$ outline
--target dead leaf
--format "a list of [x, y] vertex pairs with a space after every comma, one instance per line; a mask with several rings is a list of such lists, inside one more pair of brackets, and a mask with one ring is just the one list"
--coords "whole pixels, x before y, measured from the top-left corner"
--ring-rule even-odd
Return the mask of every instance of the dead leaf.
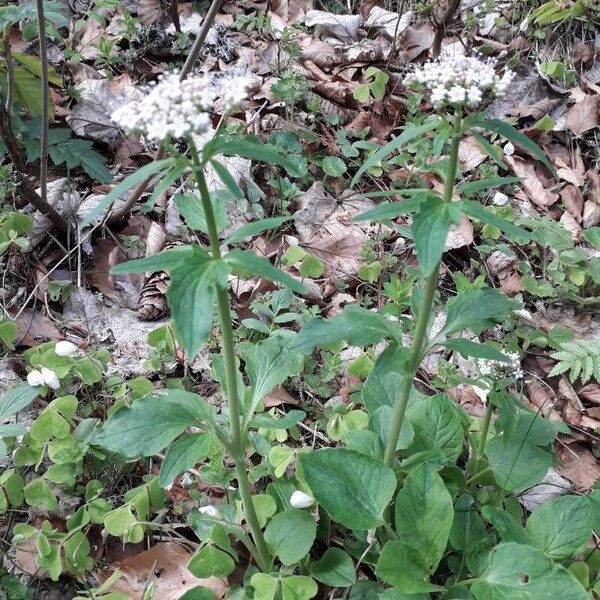
[[582, 218], [584, 203], [583, 195], [579, 189], [573, 185], [568, 184], [561, 190], [560, 195], [566, 210], [575, 218], [577, 222], [580, 222]]
[[335, 14], [319, 10], [311, 10], [306, 13], [305, 24], [309, 27], [317, 27], [317, 34], [325, 36], [326, 40], [334, 44], [358, 42], [358, 32], [359, 28], [362, 23], [362, 17], [359, 15], [353, 15]]
[[402, 37], [401, 51], [399, 51], [394, 61], [396, 64], [403, 65], [412, 61], [431, 48], [434, 37], [434, 30], [430, 25], [425, 25], [418, 28], [408, 27]]
[[35, 346], [45, 341], [54, 341], [63, 339], [55, 323], [44, 314], [38, 310], [33, 310], [29, 308], [25, 308], [15, 320], [18, 330], [18, 336], [15, 345], [31, 347]]
[[545, 188], [541, 180], [536, 171], [536, 164], [530, 160], [526, 160], [514, 155], [510, 156], [505, 155], [503, 159], [511, 168], [515, 174], [522, 179], [523, 188], [532, 202], [539, 206], [546, 208], [551, 206], [557, 202], [559, 195]]
[[600, 405], [600, 384], [596, 383], [590, 383], [581, 388], [578, 392], [579, 396], [583, 399], [589, 402]]
[[264, 406], [267, 408], [271, 408], [275, 406], [279, 406], [283, 404], [294, 405], [298, 405], [299, 401], [298, 399], [292, 396], [280, 385], [279, 385], [266, 395], [264, 402]]
[[147, 26], [152, 24], [158, 20], [162, 12], [160, 0], [139, 0], [138, 5], [138, 17], [142, 25]]
[[471, 171], [483, 162], [487, 158], [487, 154], [483, 152], [481, 147], [474, 136], [468, 136], [460, 141], [459, 148], [459, 159], [462, 167], [462, 171], [466, 172]]
[[597, 201], [593, 200], [587, 200], [584, 205], [583, 211], [582, 224], [584, 229], [587, 229], [596, 225], [600, 222], [600, 205]]
[[182, 545], [172, 542], [160, 543], [141, 553], [127, 558], [121, 562], [112, 564], [109, 572], [103, 574], [104, 581], [117, 569], [122, 572], [122, 577], [109, 589], [112, 593], [118, 592], [129, 595], [133, 600], [142, 600], [143, 595], [149, 584], [153, 584], [155, 588], [154, 597], [161, 600], [179, 600], [184, 593], [198, 586], [210, 588], [213, 592], [217, 600], [223, 597], [228, 587], [227, 580], [214, 577], [203, 579], [195, 578], [186, 567], [191, 555]]
[[551, 467], [540, 483], [529, 490], [519, 495], [518, 498], [521, 503], [527, 510], [532, 511], [539, 506], [553, 499], [568, 493], [572, 491], [572, 486], [568, 480], [561, 476], [555, 468]]
[[470, 245], [474, 242], [474, 230], [472, 222], [467, 217], [463, 215], [460, 224], [451, 226], [451, 227], [448, 233], [445, 246], [445, 250], [455, 249]]
[[578, 222], [572, 214], [568, 212], [564, 212], [560, 218], [560, 222], [566, 230], [570, 233], [572, 240], [576, 243], [580, 242], [582, 229]]
[[558, 469], [561, 474], [576, 485], [578, 492], [585, 492], [589, 491], [600, 477], [600, 463], [588, 449], [582, 445], [577, 443], [568, 445], [558, 445], [557, 452], [562, 464]]
[[390, 11], [378, 6], [374, 6], [371, 10], [365, 22], [365, 27], [383, 30], [389, 38], [393, 39], [401, 35], [409, 26], [413, 16], [412, 11], [407, 11], [401, 15], [399, 13]]
[[596, 95], [586, 95], [583, 99], [571, 107], [567, 113], [566, 120], [567, 127], [576, 135], [580, 135], [598, 126], [599, 120], [600, 96]]
[[302, 21], [307, 13], [313, 9], [313, 0], [271, 0], [270, 5], [270, 12], [277, 16], [287, 25], [297, 23]]
[[595, 56], [595, 48], [593, 43], [587, 43], [581, 42], [574, 47], [572, 51], [572, 56], [573, 66], [579, 71], [584, 71], [590, 68], [593, 64]]

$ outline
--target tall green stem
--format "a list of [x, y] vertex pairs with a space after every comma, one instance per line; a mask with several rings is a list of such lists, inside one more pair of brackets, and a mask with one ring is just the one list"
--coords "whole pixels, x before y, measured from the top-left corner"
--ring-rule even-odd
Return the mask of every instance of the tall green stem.
[[[240, 416], [241, 412], [241, 404], [238, 392], [238, 376], [233, 338], [232, 321], [228, 292], [227, 290], [216, 286], [217, 310], [219, 317], [222, 340], [222, 352], [226, 370], [226, 391], [228, 402], [231, 436], [231, 447], [235, 464], [236, 477], [244, 514], [254, 541], [260, 561], [259, 566], [264, 572], [268, 572], [272, 559], [263, 534], [254, 505], [245, 463], [245, 436], [242, 432]], [[221, 256], [218, 233], [214, 213], [205, 179], [203, 166], [200, 162], [195, 148], [191, 147], [196, 180], [200, 191], [202, 205], [205, 215], [210, 248], [213, 259], [220, 260]]]
[[[437, 287], [439, 275], [439, 263], [425, 280], [423, 293], [416, 322], [410, 357], [406, 366], [402, 383], [394, 407], [384, 455], [384, 463], [391, 468], [394, 460], [397, 445], [405, 415], [413, 380], [423, 359], [423, 352], [426, 340], [427, 329]], [[451, 202], [453, 193], [458, 163], [458, 152], [462, 126], [461, 109], [457, 108], [455, 112], [454, 123], [451, 139], [448, 168], [444, 185], [443, 202]]]
[[41, 138], [40, 161], [40, 195], [43, 201], [47, 202], [47, 176], [48, 156], [49, 122], [49, 90], [48, 69], [47, 46], [45, 24], [45, 18], [43, 0], [37, 0], [36, 4], [37, 8], [39, 39], [39, 45], [41, 72], [42, 102], [42, 121]]

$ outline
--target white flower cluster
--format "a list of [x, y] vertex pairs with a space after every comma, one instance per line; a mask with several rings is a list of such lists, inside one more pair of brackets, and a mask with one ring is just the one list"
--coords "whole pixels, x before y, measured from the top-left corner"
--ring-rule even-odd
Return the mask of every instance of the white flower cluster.
[[27, 377], [27, 381], [30, 386], [35, 387], [45, 385], [54, 390], [60, 389], [60, 382], [56, 373], [52, 370], [42, 366], [39, 370], [35, 369], [28, 373]]
[[143, 98], [131, 102], [117, 109], [112, 115], [113, 122], [128, 133], [142, 135], [150, 142], [158, 143], [172, 139], [180, 139], [192, 135], [202, 135], [210, 126], [210, 114], [219, 96], [223, 99], [224, 111], [229, 111], [246, 97], [249, 85], [249, 78], [238, 75], [223, 78], [218, 85], [212, 77], [205, 75], [193, 75], [181, 81], [177, 72], [160, 76], [158, 83], [148, 87]]
[[477, 366], [481, 376], [495, 378], [501, 378], [512, 377], [517, 380], [522, 379], [524, 374], [521, 365], [520, 356], [516, 353], [508, 352], [504, 352], [505, 356], [511, 361], [509, 363], [493, 360], [483, 359], [477, 360]]
[[410, 86], [417, 85], [424, 87], [430, 94], [430, 101], [437, 109], [449, 105], [466, 105], [470, 107], [474, 107], [480, 104], [486, 94], [496, 97], [503, 95], [514, 76], [514, 72], [507, 70], [501, 77], [496, 74], [496, 60], [491, 58], [484, 59], [478, 56], [453, 56], [443, 53], [437, 60], [428, 62], [408, 75], [404, 79], [405, 84]]

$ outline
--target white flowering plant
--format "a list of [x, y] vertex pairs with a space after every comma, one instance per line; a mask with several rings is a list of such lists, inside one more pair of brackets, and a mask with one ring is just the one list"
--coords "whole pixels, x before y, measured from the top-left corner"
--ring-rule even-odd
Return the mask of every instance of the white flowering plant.
[[[227, 577], [242, 563], [244, 590], [232, 589], [230, 596], [268, 600], [306, 600], [336, 596], [384, 600], [472, 598], [476, 600], [555, 597], [585, 600], [589, 594], [563, 563], [585, 550], [593, 532], [591, 501], [578, 497], [548, 505], [521, 523], [515, 517], [515, 494], [541, 482], [555, 459], [551, 448], [559, 427], [523, 407], [517, 400], [525, 373], [513, 343], [486, 340], [486, 330], [508, 320], [520, 304], [481, 283], [442, 301], [439, 279], [449, 230], [466, 219], [492, 225], [519, 243], [532, 235], [470, 199], [474, 191], [515, 183], [517, 178], [499, 177], [459, 183], [458, 145], [465, 135], [491, 133], [554, 169], [538, 146], [506, 122], [488, 119], [480, 111], [485, 102], [508, 92], [512, 74], [498, 74], [496, 64], [481, 57], [443, 57], [410, 73], [405, 84], [426, 91], [424, 107], [435, 110], [405, 124], [400, 135], [371, 154], [355, 173], [351, 188], [374, 166], [415, 140], [432, 141], [442, 192], [429, 188], [402, 188], [363, 194], [386, 200], [355, 220], [381, 222], [393, 229], [397, 217], [406, 216], [419, 268], [409, 297], [394, 317], [351, 303], [330, 319], [312, 318], [297, 328], [266, 328], [258, 342], [238, 341], [229, 295], [231, 280], [257, 276], [301, 295], [303, 284], [267, 259], [239, 246], [240, 242], [285, 223], [286, 217], [265, 218], [248, 224], [225, 236], [217, 216], [225, 199], [243, 193], [218, 157], [236, 155], [285, 170], [288, 176], [303, 174], [303, 164], [255, 138], [232, 134], [215, 122], [215, 115], [232, 113], [248, 91], [245, 77], [218, 80], [202, 75], [165, 75], [138, 100], [113, 114], [119, 128], [165, 150], [165, 158], [148, 164], [116, 186], [88, 221], [139, 182], [157, 175], [157, 190], [166, 190], [176, 179], [187, 178], [193, 192], [183, 195], [182, 204], [199, 213], [194, 226], [209, 242], [183, 245], [114, 267], [113, 274], [169, 270], [171, 281], [167, 294], [176, 338], [192, 361], [208, 340], [217, 321], [219, 353], [210, 356], [211, 375], [224, 401], [222, 410], [180, 382], [157, 391], [149, 380], [116, 383], [118, 401], [107, 409], [107, 419], [87, 418], [75, 423], [76, 397], [69, 395], [54, 397], [14, 453], [23, 465], [36, 466], [46, 457], [62, 460], [49, 475], [22, 487], [23, 495], [52, 513], [57, 500], [47, 480], [73, 486], [83, 471], [82, 447], [116, 464], [138, 466], [143, 458], [161, 463], [156, 473], [125, 494], [119, 507], [101, 496], [102, 483], [90, 479], [84, 503], [67, 521], [69, 533], [22, 527], [15, 532], [18, 541], [36, 536], [37, 547], [52, 548], [41, 558], [44, 568], [57, 577], [56, 561], [67, 560], [70, 534], [84, 551], [71, 569], [83, 580], [89, 549], [80, 535], [89, 524], [102, 525], [104, 533], [131, 543], [141, 542], [147, 532], [166, 528], [161, 511], [167, 495], [198, 484], [222, 490], [221, 496], [189, 495], [196, 507], [184, 516], [199, 541], [187, 567], [196, 578]], [[319, 346], [336, 356], [343, 344], [368, 350], [354, 357], [347, 371], [360, 382], [344, 403], [331, 404], [309, 423], [304, 406], [284, 412], [266, 402], [269, 393], [299, 373]], [[88, 354], [65, 340], [27, 351], [28, 383], [5, 404], [19, 408], [39, 394], [58, 394], [95, 379], [83, 368]], [[470, 360], [471, 372], [454, 380], [473, 385], [486, 404], [482, 418], [472, 418], [446, 394], [424, 395], [415, 383], [420, 366], [434, 351], [456, 361]], [[565, 511], [582, 519], [576, 537], [560, 526]], [[209, 190], [205, 172], [210, 165], [219, 175], [223, 190]], [[544, 525], [558, 523], [549, 533]]]

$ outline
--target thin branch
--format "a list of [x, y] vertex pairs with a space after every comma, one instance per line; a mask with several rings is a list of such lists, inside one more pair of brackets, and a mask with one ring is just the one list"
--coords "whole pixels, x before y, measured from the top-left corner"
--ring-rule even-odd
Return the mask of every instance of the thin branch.
[[[181, 80], [185, 79], [192, 71], [201, 51], [209, 31], [224, 0], [213, 0], [202, 23], [202, 27], [182, 68], [180, 75]], [[132, 209], [149, 187], [149, 180], [144, 180], [134, 189], [129, 198], [119, 210], [112, 213], [105, 222], [108, 224], [118, 222], [124, 219], [128, 216]], [[159, 148], [154, 161], [165, 159], [166, 154], [163, 148]]]
[[14, 65], [11, 54], [10, 35], [10, 28], [6, 27], [4, 31], [3, 42], [3, 50], [7, 74], [7, 85], [6, 106], [9, 111], [12, 109], [14, 94]]
[[40, 188], [42, 201], [47, 202], [47, 179], [48, 157], [49, 117], [49, 97], [48, 64], [46, 33], [43, 0], [36, 0], [38, 20], [40, 58], [41, 64], [42, 109], [41, 149], [40, 150]]
[[181, 26], [178, 7], [178, 0], [171, 0], [170, 5], [170, 9], [172, 21], [175, 28], [176, 32], [181, 33]]
[[0, 101], [0, 137], [6, 146], [8, 155], [15, 169], [18, 173], [20, 178], [16, 185], [18, 197], [16, 204], [18, 207], [30, 204], [47, 217], [56, 228], [62, 233], [67, 232], [67, 224], [61, 215], [36, 192], [27, 176], [26, 164], [17, 141], [15, 138], [11, 128], [10, 115], [4, 103]]
[[440, 54], [443, 39], [446, 33], [447, 28], [453, 21], [460, 4], [460, 0], [449, 0], [447, 7], [440, 22], [434, 19], [435, 29], [434, 39], [432, 44], [431, 53], [432, 57], [435, 58]]

